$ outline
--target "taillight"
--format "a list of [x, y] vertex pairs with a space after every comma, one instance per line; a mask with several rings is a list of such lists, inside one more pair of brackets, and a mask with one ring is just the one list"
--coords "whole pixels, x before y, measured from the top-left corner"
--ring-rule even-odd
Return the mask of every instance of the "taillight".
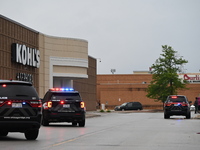
[[62, 100], [61, 99], [60, 104], [64, 104], [66, 102]]
[[[30, 101], [30, 105], [33, 107], [41, 107], [42, 105], [41, 100], [37, 100], [39, 101]], [[24, 102], [23, 104], [25, 104]]]
[[13, 103], [10, 101], [9, 100], [7, 104], [10, 105]]
[[43, 109], [46, 109], [44, 110], [51, 108], [52, 106], [52, 102], [50, 101], [46, 102], [43, 104]]
[[83, 102], [81, 102], [80, 105], [81, 108], [84, 108], [85, 107], [85, 103]]
[[165, 103], [164, 106], [171, 106], [172, 103], [168, 102], [169, 103]]
[[188, 104], [184, 102], [180, 104], [183, 106], [188, 106]]
[[47, 107], [50, 108], [52, 107], [52, 102], [50, 101], [48, 102], [47, 103]]
[[6, 101], [0, 101], [0, 106], [4, 105]]

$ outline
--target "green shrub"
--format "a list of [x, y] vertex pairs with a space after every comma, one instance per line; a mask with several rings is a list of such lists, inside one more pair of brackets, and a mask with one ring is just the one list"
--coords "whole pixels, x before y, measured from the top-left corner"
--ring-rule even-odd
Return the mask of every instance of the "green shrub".
[[102, 108], [100, 111], [101, 112], [105, 112]]

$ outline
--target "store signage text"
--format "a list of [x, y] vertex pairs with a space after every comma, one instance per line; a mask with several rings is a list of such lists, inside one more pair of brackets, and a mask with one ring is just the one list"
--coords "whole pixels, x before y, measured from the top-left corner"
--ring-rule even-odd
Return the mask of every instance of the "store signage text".
[[20, 81], [22, 81], [31, 82], [32, 84], [33, 80], [33, 75], [32, 74], [22, 73], [17, 73], [16, 75], [16, 79]]
[[200, 76], [198, 75], [190, 75], [190, 76], [186, 74], [184, 74], [183, 79], [188, 81], [191, 82], [200, 82]]
[[24, 65], [26, 65], [31, 66], [39, 68], [40, 64], [40, 51], [36, 49], [27, 47], [27, 46], [15, 43], [13, 43], [12, 46], [12, 61], [23, 64]]

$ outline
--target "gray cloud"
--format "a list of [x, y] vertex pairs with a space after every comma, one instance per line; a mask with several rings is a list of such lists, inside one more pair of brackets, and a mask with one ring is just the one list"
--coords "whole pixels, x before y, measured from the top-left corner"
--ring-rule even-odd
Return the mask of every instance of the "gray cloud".
[[84, 39], [89, 42], [89, 55], [97, 58], [101, 58], [101, 63], [97, 62], [98, 74], [111, 74], [110, 69], [116, 69], [116, 73], [123, 74], [131, 73], [135, 70], [147, 70], [152, 65], [162, 52], [161, 45], [170, 45], [185, 59], [189, 61], [185, 68], [187, 72], [199, 72], [200, 67], [199, 64], [200, 45], [199, 47], [200, 31], [200, 0], [56, 0], [15, 0], [0, 0], [0, 13], [5, 16], [45, 34], [49, 35]]

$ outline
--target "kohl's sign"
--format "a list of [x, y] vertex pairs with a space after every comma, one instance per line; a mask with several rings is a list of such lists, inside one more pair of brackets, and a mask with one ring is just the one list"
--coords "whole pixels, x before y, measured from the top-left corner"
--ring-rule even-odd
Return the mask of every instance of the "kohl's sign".
[[13, 43], [12, 46], [12, 61], [23, 64], [24, 65], [26, 65], [39, 68], [40, 64], [40, 54], [39, 50], [32, 48], [27, 47], [27, 46], [15, 43]]

